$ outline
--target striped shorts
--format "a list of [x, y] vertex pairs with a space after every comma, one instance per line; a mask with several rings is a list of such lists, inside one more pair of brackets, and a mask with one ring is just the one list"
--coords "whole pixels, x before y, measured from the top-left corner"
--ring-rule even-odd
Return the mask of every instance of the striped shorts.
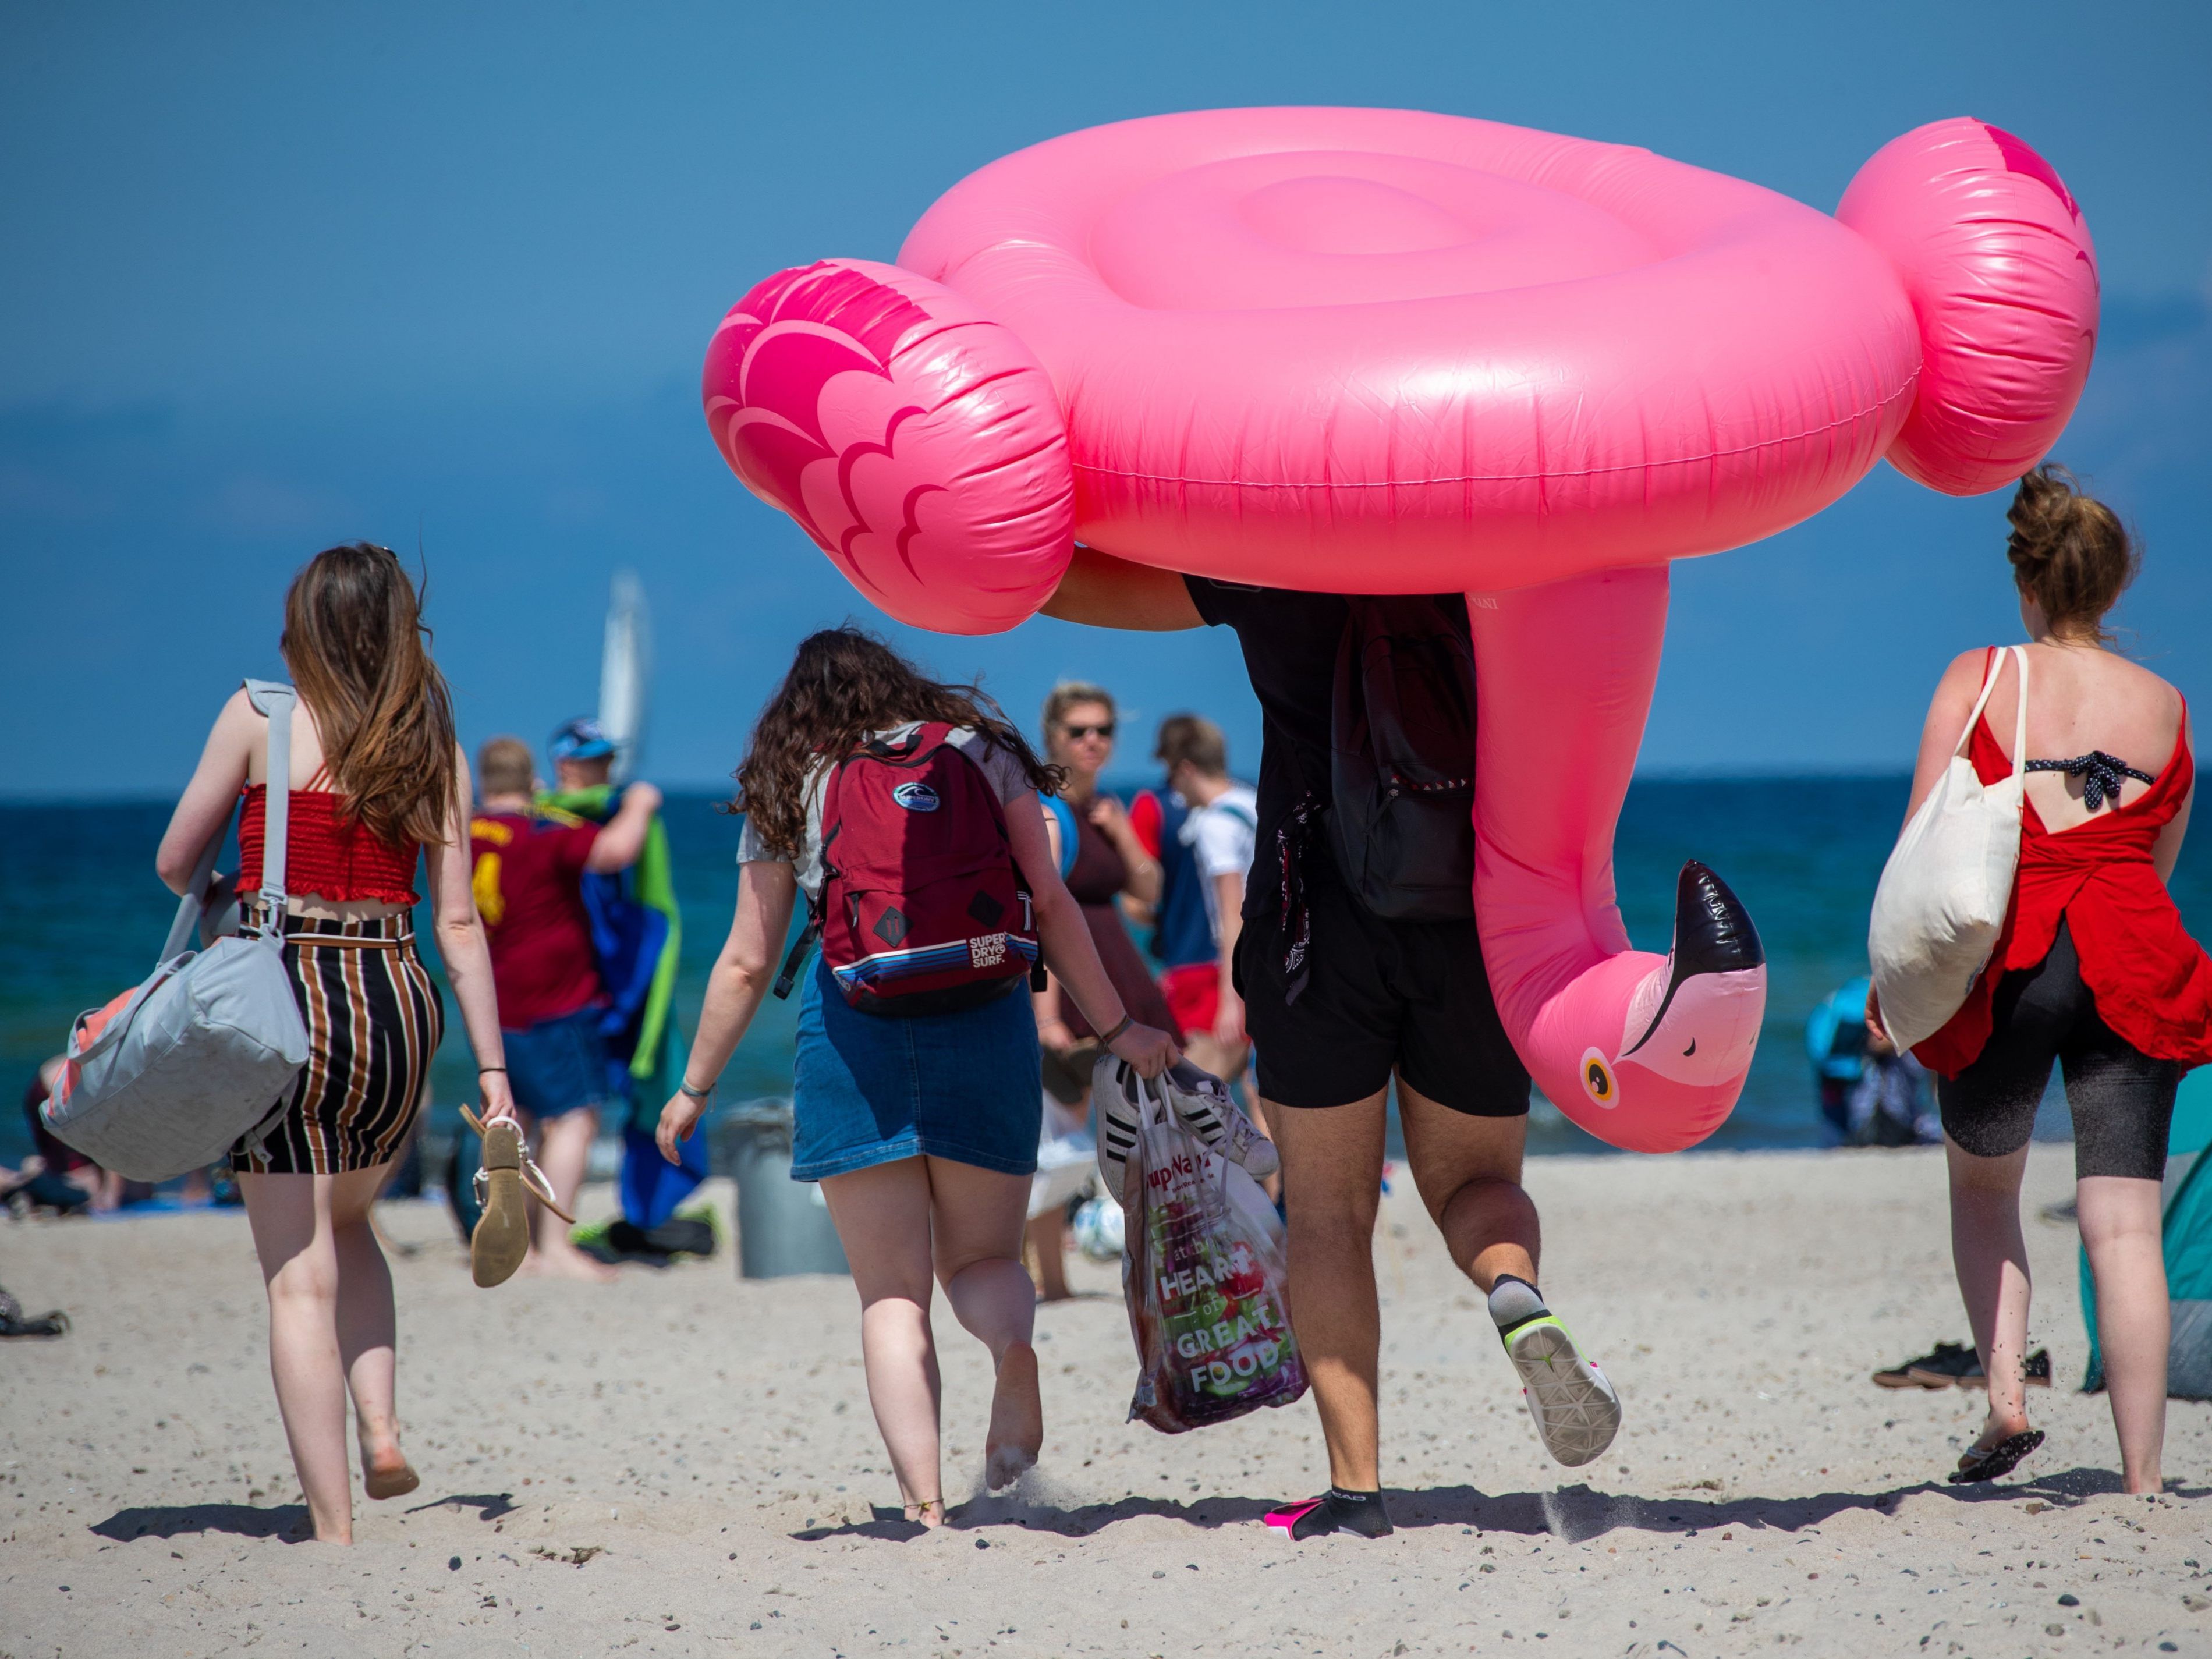
[[357, 921], [288, 916], [284, 956], [308, 1036], [308, 1058], [280, 1116], [256, 1146], [243, 1139], [230, 1154], [233, 1170], [263, 1173], [334, 1174], [375, 1168], [400, 1156], [426, 1089], [430, 1064], [443, 1035], [444, 1011], [441, 993], [417, 955], [409, 915]]

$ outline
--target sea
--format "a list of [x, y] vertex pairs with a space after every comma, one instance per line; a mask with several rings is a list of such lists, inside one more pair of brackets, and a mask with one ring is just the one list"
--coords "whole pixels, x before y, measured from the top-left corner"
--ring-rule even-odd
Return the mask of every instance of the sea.
[[[1618, 829], [1615, 876], [1631, 938], [1644, 950], [1667, 949], [1677, 873], [1685, 858], [1700, 858], [1730, 884], [1751, 909], [1769, 956], [1770, 988], [1765, 1027], [1747, 1088], [1730, 1117], [1705, 1145], [1715, 1148], [1811, 1148], [1828, 1144], [1802, 1036], [1808, 1014], [1841, 983], [1866, 971], [1865, 936], [1870, 897], [1901, 818], [1910, 779], [1898, 776], [1664, 778], [1638, 781], [1631, 787]], [[63, 1049], [75, 1016], [105, 1003], [150, 970], [175, 907], [152, 870], [168, 801], [106, 801], [0, 804], [0, 1164], [12, 1165], [30, 1150], [27, 1124], [15, 1102], [42, 1060]], [[731, 924], [739, 823], [708, 794], [671, 794], [665, 810], [683, 925], [677, 1006], [680, 1028], [690, 1030], [711, 963]], [[790, 1094], [795, 1003], [767, 1001], [733, 1060], [717, 1097], [722, 1108]], [[471, 1057], [448, 998], [449, 1030], [434, 1071], [433, 1139], [447, 1136], [474, 1085]], [[2171, 886], [2193, 933], [2212, 939], [2212, 837], [2198, 836], [2185, 850]], [[1607, 1150], [1540, 1101], [1530, 1127], [1534, 1153], [1589, 1152]], [[424, 939], [430, 933], [427, 905], [416, 921]], [[2063, 1133], [2063, 1112], [2045, 1118]]]

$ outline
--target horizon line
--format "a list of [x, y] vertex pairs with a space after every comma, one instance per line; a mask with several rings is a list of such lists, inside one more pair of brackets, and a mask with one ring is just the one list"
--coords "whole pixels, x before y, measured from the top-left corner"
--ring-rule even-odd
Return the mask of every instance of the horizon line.
[[[1778, 763], [1772, 766], [1676, 766], [1637, 770], [1631, 785], [1848, 781], [1861, 782], [1909, 781], [1911, 769], [1891, 766], [1839, 765], [1822, 769], [1796, 763]], [[104, 793], [62, 790], [51, 793], [25, 792], [0, 794], [0, 811], [40, 808], [108, 808], [173, 805], [177, 795], [155, 790], [121, 790]], [[659, 781], [658, 785], [670, 799], [728, 799], [732, 790], [722, 781]], [[1158, 781], [1149, 775], [1123, 775], [1103, 780], [1109, 788], [1119, 791], [1157, 787]]]

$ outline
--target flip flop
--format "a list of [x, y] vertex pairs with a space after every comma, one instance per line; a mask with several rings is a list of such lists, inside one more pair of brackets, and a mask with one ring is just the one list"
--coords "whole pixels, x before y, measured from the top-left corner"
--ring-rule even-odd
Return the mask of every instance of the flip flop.
[[67, 1313], [58, 1310], [40, 1316], [26, 1317], [17, 1299], [4, 1290], [0, 1290], [0, 1338], [49, 1338], [66, 1335], [71, 1328]]
[[1994, 1480], [2011, 1472], [2044, 1443], [2045, 1434], [2042, 1431], [2032, 1430], [2011, 1435], [1987, 1448], [1971, 1449], [1960, 1457], [1957, 1468], [1948, 1476], [1948, 1484], [1971, 1484]]
[[572, 1226], [575, 1219], [555, 1200], [550, 1182], [526, 1152], [519, 1123], [510, 1117], [484, 1122], [464, 1104], [463, 1119], [483, 1139], [482, 1164], [475, 1177], [481, 1216], [470, 1239], [472, 1276], [477, 1286], [491, 1289], [512, 1277], [527, 1256], [531, 1239], [526, 1198], [533, 1195]]

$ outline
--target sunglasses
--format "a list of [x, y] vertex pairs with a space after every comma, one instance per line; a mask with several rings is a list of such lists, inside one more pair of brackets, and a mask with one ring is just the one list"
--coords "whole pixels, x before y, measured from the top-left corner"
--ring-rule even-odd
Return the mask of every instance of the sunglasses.
[[1095, 725], [1082, 725], [1063, 724], [1061, 727], [1064, 737], [1071, 741], [1077, 741], [1093, 736], [1110, 739], [1115, 736], [1115, 726], [1113, 721]]

